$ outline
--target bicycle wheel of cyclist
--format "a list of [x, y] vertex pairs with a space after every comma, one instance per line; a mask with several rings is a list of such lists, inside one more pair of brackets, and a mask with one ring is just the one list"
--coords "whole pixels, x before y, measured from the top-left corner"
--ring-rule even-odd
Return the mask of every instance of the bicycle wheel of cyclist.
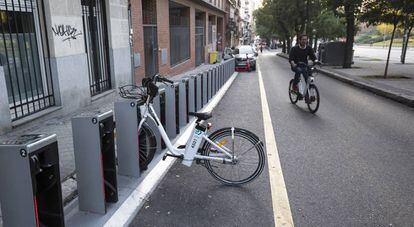
[[309, 109], [311, 113], [316, 113], [317, 109], [318, 110], [320, 103], [320, 97], [318, 89], [315, 84], [311, 84], [309, 87], [309, 90], [307, 96], [308, 101], [307, 102], [308, 109]]
[[[221, 161], [213, 161], [205, 160], [205, 165], [210, 174], [216, 179], [228, 185], [239, 185], [249, 183], [261, 174], [265, 165], [265, 154], [263, 144], [255, 134], [246, 130], [238, 128], [234, 128], [234, 137], [232, 137], [232, 128], [224, 128], [216, 131], [209, 136], [210, 139], [220, 146], [224, 146], [232, 151], [231, 154], [234, 154], [237, 159], [231, 163], [224, 163]], [[206, 156], [218, 157], [219, 156], [223, 157], [222, 153], [217, 151], [211, 144], [206, 141], [203, 145], [202, 150], [202, 154]]]
[[298, 100], [299, 97], [298, 92], [293, 90], [293, 85], [294, 79], [291, 79], [289, 83], [289, 97], [292, 104], [296, 104]]
[[138, 137], [139, 145], [139, 160], [140, 170], [146, 170], [148, 166], [148, 165], [152, 160], [156, 151], [157, 145], [155, 134], [152, 131], [147, 123], [144, 123], [141, 128], [139, 132], [139, 139]]

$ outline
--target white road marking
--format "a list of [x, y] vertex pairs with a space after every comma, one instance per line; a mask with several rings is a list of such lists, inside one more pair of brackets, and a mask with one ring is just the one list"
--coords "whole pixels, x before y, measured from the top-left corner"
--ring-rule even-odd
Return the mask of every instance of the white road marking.
[[258, 64], [258, 69], [259, 83], [261, 98], [265, 136], [267, 156], [272, 198], [272, 202], [274, 217], [275, 226], [294, 226], [294, 224], [290, 207], [288, 196], [284, 179], [281, 166], [275, 137], [266, 94], [262, 76], [259, 65]]

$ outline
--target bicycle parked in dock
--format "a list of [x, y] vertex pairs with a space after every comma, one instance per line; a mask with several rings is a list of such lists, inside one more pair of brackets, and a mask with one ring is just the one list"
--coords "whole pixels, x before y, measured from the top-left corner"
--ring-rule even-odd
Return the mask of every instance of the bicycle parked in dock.
[[200, 113], [189, 112], [189, 115], [196, 118], [195, 124], [192, 130], [192, 135], [185, 145], [174, 147], [153, 107], [153, 99], [158, 95], [158, 89], [157, 82], [165, 83], [169, 86], [173, 86], [174, 82], [159, 75], [156, 75], [151, 78], [144, 78], [142, 82], [142, 87], [131, 85], [125, 86], [120, 88], [120, 95], [124, 98], [141, 100], [140, 104], [145, 106], [142, 114], [142, 118], [138, 126], [140, 142], [139, 150], [140, 161], [140, 165], [147, 165], [152, 159], [156, 150], [156, 142], [154, 134], [148, 125], [146, 120], [151, 120], [155, 123], [160, 134], [167, 148], [167, 150], [163, 157], [164, 161], [168, 156], [182, 160], [183, 165], [190, 166], [195, 162], [202, 165], [207, 168], [208, 172], [216, 179], [227, 185], [240, 185], [248, 183], [257, 178], [263, 171], [265, 164], [265, 154], [263, 142], [253, 133], [247, 130], [233, 127], [223, 128], [216, 131], [210, 134], [209, 130], [212, 124], [205, 122], [213, 116], [210, 112]]

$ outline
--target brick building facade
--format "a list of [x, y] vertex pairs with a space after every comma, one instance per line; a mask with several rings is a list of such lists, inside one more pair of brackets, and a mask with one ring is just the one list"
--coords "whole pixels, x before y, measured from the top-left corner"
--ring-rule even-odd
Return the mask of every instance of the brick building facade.
[[143, 77], [153, 75], [157, 73], [164, 75], [176, 75], [192, 69], [200, 64], [209, 62], [208, 61], [210, 51], [222, 50], [226, 44], [226, 27], [225, 22], [228, 15], [225, 11], [225, 4], [227, 0], [130, 0], [132, 24], [133, 54], [135, 74], [135, 80], [138, 85]]

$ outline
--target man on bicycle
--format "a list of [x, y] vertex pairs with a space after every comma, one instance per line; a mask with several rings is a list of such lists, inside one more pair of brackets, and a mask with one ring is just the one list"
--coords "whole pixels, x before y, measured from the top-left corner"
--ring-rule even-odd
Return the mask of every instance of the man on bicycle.
[[302, 73], [307, 81], [308, 78], [306, 65], [299, 65], [297, 64], [301, 62], [307, 65], [308, 63], [308, 57], [315, 63], [316, 58], [315, 54], [313, 50], [310, 46], [307, 45], [308, 41], [308, 39], [307, 35], [300, 35], [299, 38], [299, 45], [297, 45], [291, 48], [289, 56], [289, 62], [291, 66], [292, 71], [296, 72], [295, 73], [294, 81], [293, 86], [293, 91], [298, 92], [298, 85], [300, 78], [300, 76]]

